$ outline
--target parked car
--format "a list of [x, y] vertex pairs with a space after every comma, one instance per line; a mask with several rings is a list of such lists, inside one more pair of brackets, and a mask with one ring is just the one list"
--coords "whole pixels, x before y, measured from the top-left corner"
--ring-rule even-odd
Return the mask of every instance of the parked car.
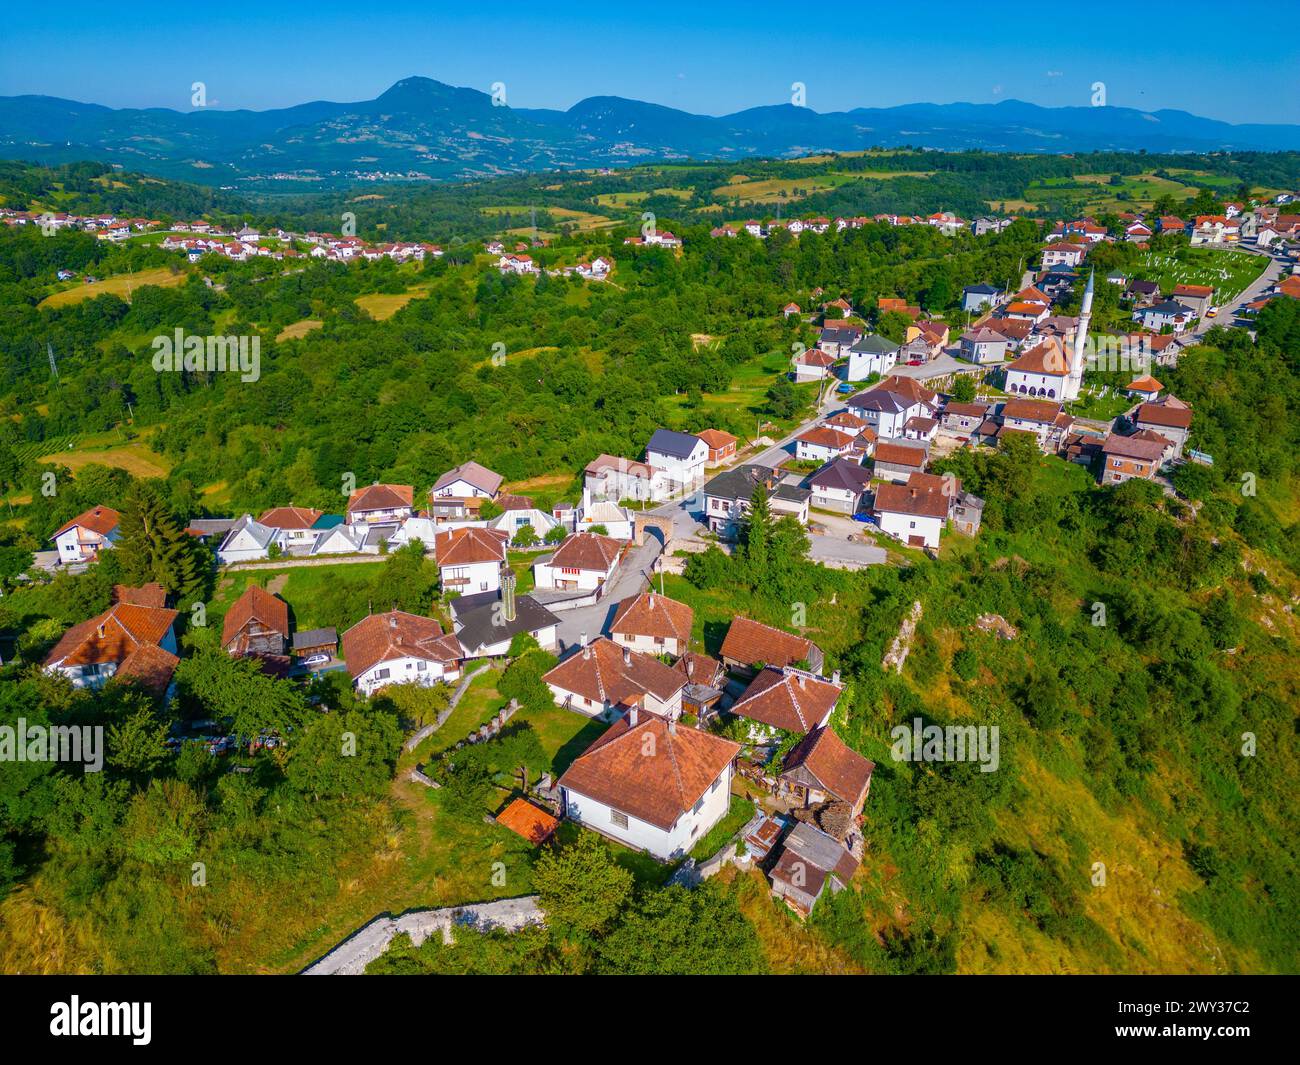
[[311, 666], [327, 664], [330, 660], [331, 656], [325, 653], [318, 653], [307, 657], [304, 661], [304, 665]]
[[837, 388], [837, 392], [840, 394], [850, 394], [855, 390], [853, 384], [847, 382], [843, 382]]

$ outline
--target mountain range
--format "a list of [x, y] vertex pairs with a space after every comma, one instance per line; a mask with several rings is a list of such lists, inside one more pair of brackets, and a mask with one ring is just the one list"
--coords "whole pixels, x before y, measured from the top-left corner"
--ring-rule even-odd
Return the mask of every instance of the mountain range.
[[412, 76], [398, 82], [374, 100], [351, 103], [316, 101], [274, 111], [119, 109], [38, 95], [0, 97], [0, 156], [49, 163], [95, 158], [147, 173], [219, 186], [317, 188], [374, 180], [449, 180], [531, 171], [606, 166], [685, 159], [723, 160], [906, 145], [947, 150], [976, 149], [1013, 152], [1149, 151], [1153, 153], [1300, 149], [1300, 125], [1230, 124], [1175, 110], [1149, 112], [1119, 107], [1048, 108], [1014, 100], [990, 104], [919, 104], [824, 113], [788, 104], [758, 107], [719, 117], [697, 115], [654, 104], [611, 96], [588, 97], [565, 111], [495, 106], [490, 94]]

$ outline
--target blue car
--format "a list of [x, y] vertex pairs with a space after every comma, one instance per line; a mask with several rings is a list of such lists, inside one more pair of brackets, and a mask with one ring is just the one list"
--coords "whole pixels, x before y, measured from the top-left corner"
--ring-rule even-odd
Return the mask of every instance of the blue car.
[[854, 386], [851, 384], [846, 382], [840, 384], [837, 388], [837, 392], [840, 394], [848, 394], [854, 392]]

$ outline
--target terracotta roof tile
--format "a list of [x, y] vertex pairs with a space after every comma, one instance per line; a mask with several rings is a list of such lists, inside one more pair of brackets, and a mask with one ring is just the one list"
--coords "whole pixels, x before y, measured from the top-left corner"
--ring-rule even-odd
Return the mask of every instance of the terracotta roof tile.
[[80, 527], [88, 529], [102, 536], [106, 536], [119, 526], [120, 518], [119, 512], [104, 506], [96, 506], [75, 517], [56, 530], [51, 538], [57, 537], [66, 531], [74, 527]]
[[748, 618], [737, 616], [731, 623], [720, 650], [722, 657], [746, 665], [753, 665], [760, 662], [770, 666], [782, 667], [810, 658], [813, 644], [807, 639], [761, 623]]
[[842, 691], [841, 687], [806, 672], [788, 667], [778, 668], [769, 665], [756, 676], [744, 693], [730, 708], [730, 712], [788, 732], [807, 732], [824, 723], [834, 708]]
[[684, 645], [689, 642], [693, 622], [694, 612], [690, 606], [654, 592], [644, 592], [637, 596], [619, 602], [609, 631], [613, 634], [625, 633], [644, 636], [676, 639]]
[[250, 621], [256, 621], [262, 626], [288, 638], [289, 630], [288, 604], [258, 585], [250, 585], [231, 607], [223, 619], [222, 645], [228, 647]]
[[369, 616], [345, 632], [342, 638], [345, 661], [350, 674], [356, 678], [372, 667], [384, 661], [406, 657], [420, 658], [444, 663], [457, 661], [464, 654], [453, 634], [444, 636], [440, 625], [436, 620], [399, 611]]
[[504, 563], [506, 559], [506, 544], [509, 538], [508, 533], [498, 530], [469, 527], [456, 529], [436, 535], [434, 545], [437, 564], [441, 567], [495, 562]]
[[869, 789], [874, 763], [846, 746], [833, 730], [827, 727], [813, 730], [788, 753], [783, 764], [783, 775], [792, 775], [802, 768], [831, 795], [854, 806], [864, 799]]
[[617, 704], [635, 702], [647, 692], [664, 701], [670, 699], [686, 685], [682, 675], [652, 656], [618, 647], [611, 639], [600, 637], [581, 650], [575, 652], [542, 677], [547, 683], [595, 702]]

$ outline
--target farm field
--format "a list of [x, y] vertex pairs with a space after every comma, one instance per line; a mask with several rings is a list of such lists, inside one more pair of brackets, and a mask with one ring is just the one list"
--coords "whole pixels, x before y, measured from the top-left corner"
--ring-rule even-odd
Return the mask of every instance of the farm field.
[[166, 477], [172, 467], [170, 461], [150, 449], [146, 443], [132, 442], [117, 446], [102, 448], [80, 448], [55, 452], [39, 457], [37, 461], [66, 466], [76, 475], [81, 469], [93, 464], [123, 469], [135, 477], [149, 479]]
[[[300, 338], [323, 325], [323, 321], [316, 319], [304, 319], [286, 326], [276, 337], [277, 342]], [[375, 313], [371, 312], [373, 317]]]
[[41, 307], [58, 307], [71, 305], [104, 294], [118, 295], [129, 303], [133, 290], [150, 285], [166, 287], [182, 284], [188, 275], [184, 270], [173, 271], [172, 267], [160, 267], [136, 273], [119, 275], [87, 284], [79, 283], [74, 286], [52, 294], [37, 305]]
[[427, 297], [428, 293], [426, 289], [416, 288], [403, 293], [392, 294], [384, 293], [373, 293], [357, 297], [354, 301], [359, 307], [367, 312], [375, 321], [383, 321], [391, 317], [414, 299]]

